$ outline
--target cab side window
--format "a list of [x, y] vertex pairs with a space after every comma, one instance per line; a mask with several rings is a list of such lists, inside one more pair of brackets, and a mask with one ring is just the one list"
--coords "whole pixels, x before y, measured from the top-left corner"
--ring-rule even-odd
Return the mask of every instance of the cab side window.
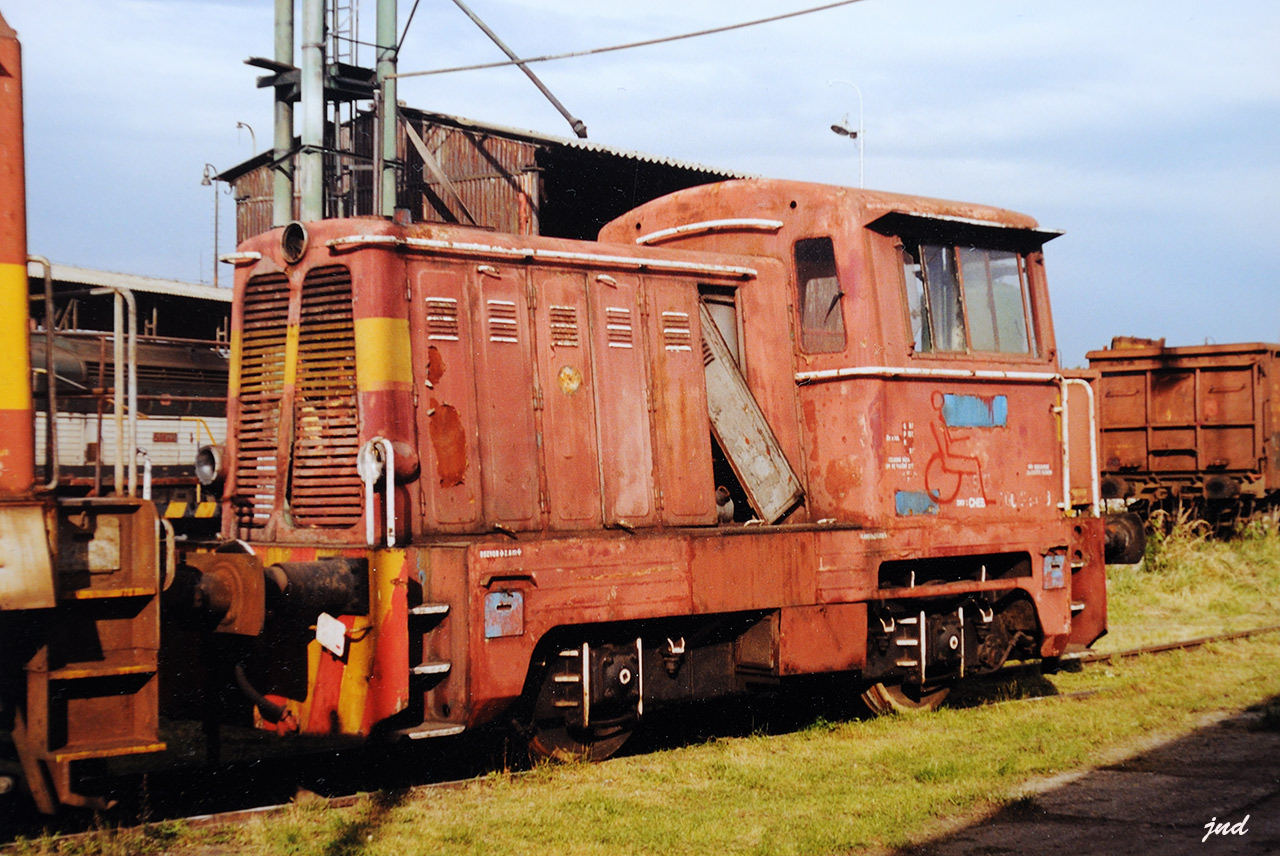
[[902, 247], [904, 281], [914, 352], [919, 353], [944, 352], [979, 352], [1034, 355], [1037, 351], [1024, 257], [1007, 251], [970, 247], [906, 242]]
[[846, 342], [842, 304], [845, 293], [840, 284], [837, 274], [833, 243], [830, 237], [797, 240], [794, 249], [794, 256], [798, 298], [797, 307], [802, 351], [809, 353], [831, 353], [844, 351]]

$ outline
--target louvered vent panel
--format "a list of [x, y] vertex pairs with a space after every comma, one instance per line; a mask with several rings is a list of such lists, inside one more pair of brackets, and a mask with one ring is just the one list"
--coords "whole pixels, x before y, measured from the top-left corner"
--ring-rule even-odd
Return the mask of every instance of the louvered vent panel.
[[516, 304], [511, 301], [492, 299], [487, 301], [489, 338], [490, 342], [511, 343], [518, 343], [518, 325]]
[[253, 278], [246, 285], [241, 340], [239, 410], [235, 495], [239, 526], [259, 527], [265, 524], [274, 506], [277, 487], [277, 458], [280, 442], [280, 428], [290, 284], [282, 273]]
[[690, 317], [688, 313], [676, 311], [663, 311], [662, 318], [663, 339], [665, 350], [670, 351], [692, 351], [692, 341], [690, 329]]
[[633, 348], [633, 335], [630, 309], [623, 307], [606, 307], [606, 326], [608, 347], [615, 348], [629, 349]]
[[553, 346], [558, 347], [579, 347], [579, 333], [576, 309], [572, 306], [552, 305], [549, 307], [551, 335]]
[[432, 297], [426, 297], [428, 340], [459, 341], [458, 301], [452, 298]]
[[341, 266], [311, 270], [303, 284], [294, 400], [293, 437], [289, 499], [294, 524], [301, 527], [347, 528], [359, 522], [362, 515], [362, 485], [356, 469], [359, 435], [351, 279], [349, 271]]

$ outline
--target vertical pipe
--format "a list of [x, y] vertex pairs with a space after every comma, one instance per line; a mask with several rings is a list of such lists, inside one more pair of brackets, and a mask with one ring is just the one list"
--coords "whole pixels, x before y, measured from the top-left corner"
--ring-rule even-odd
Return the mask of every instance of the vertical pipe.
[[211, 183], [214, 197], [214, 229], [213, 252], [213, 279], [212, 283], [215, 288], [219, 286], [219, 271], [218, 267], [219, 261], [219, 210], [218, 179], [214, 178]]
[[128, 376], [128, 434], [129, 452], [128, 497], [136, 496], [137, 486], [137, 469], [136, 454], [138, 446], [137, 403], [137, 319], [136, 304], [132, 292], [127, 289], [119, 289], [128, 307], [128, 338], [127, 342]]
[[[136, 459], [138, 434], [137, 423], [137, 345], [136, 341], [137, 321], [136, 303], [132, 293], [128, 288], [107, 287], [91, 290], [90, 295], [114, 293], [114, 326], [113, 343], [114, 383], [113, 396], [115, 403], [114, 415], [116, 431], [116, 449], [114, 494], [135, 496], [137, 487], [137, 470]], [[128, 462], [128, 480], [124, 492], [121, 486], [125, 476], [126, 454]], [[124, 311], [126, 303], [128, 308], [128, 328], [126, 337]], [[128, 411], [126, 432], [124, 410]], [[122, 387], [125, 388], [125, 399], [121, 398]]]
[[381, 93], [381, 115], [377, 117], [380, 129], [381, 157], [381, 172], [375, 179], [380, 181], [380, 193], [381, 211], [375, 212], [387, 217], [394, 216], [397, 199], [396, 189], [397, 129], [398, 101], [395, 75], [397, 64], [397, 35], [396, 0], [378, 0], [376, 20], [376, 74]]
[[[293, 219], [293, 163], [289, 160], [293, 144], [293, 105], [282, 97], [285, 90], [277, 87], [275, 101], [273, 155], [273, 191], [272, 224], [276, 226], [284, 225]], [[275, 60], [288, 65], [294, 65], [294, 0], [275, 0]]]
[[28, 256], [29, 260], [41, 266], [43, 274], [44, 316], [46, 356], [45, 364], [46, 382], [46, 443], [45, 468], [46, 482], [40, 489], [44, 491], [54, 491], [59, 485], [58, 436], [57, 427], [58, 403], [56, 385], [56, 372], [53, 294], [51, 264], [47, 258], [40, 256]]
[[1068, 379], [1059, 377], [1059, 384], [1060, 404], [1056, 409], [1060, 419], [1061, 462], [1062, 470], [1062, 490], [1063, 496], [1060, 507], [1066, 516], [1072, 516], [1071, 477], [1071, 458], [1069, 400]]
[[113, 304], [114, 308], [113, 327], [113, 361], [114, 373], [113, 386], [114, 420], [116, 438], [115, 451], [113, 495], [122, 495], [124, 479], [124, 400], [122, 396], [124, 392], [124, 374], [123, 299], [120, 291], [115, 291]]
[[308, 222], [322, 219], [324, 215], [323, 156], [325, 106], [324, 93], [324, 0], [303, 0], [302, 15], [302, 55], [301, 78], [302, 128], [301, 152], [299, 157], [301, 192], [300, 219]]
[[28, 330], [28, 293], [23, 135], [21, 51], [16, 32], [0, 17], [0, 341], [5, 349], [5, 358], [0, 360], [0, 495], [29, 495], [34, 482], [34, 429]]

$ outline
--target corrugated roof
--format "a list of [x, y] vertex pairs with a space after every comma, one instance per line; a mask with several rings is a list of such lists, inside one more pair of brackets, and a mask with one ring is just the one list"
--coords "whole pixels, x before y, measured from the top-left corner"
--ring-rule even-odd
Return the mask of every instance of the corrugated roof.
[[[618, 148], [582, 139], [562, 137], [445, 114], [405, 107], [400, 108], [405, 114], [437, 124], [542, 145], [569, 148], [701, 173], [722, 178], [755, 178], [757, 175], [637, 151]], [[271, 162], [273, 152], [269, 149], [215, 176], [220, 181], [230, 182], [253, 170]], [[295, 151], [301, 141], [295, 137], [294, 144]]]
[[[93, 287], [110, 287], [125, 288], [132, 291], [181, 296], [229, 303], [232, 299], [232, 289], [146, 276], [112, 272], [55, 263], [50, 266], [54, 282], [64, 282]], [[43, 268], [37, 263], [28, 263], [28, 276], [39, 279], [43, 276]]]
[[755, 178], [757, 175], [631, 150], [627, 150], [582, 139], [561, 137], [444, 114], [402, 107], [402, 111], [433, 123], [520, 140], [541, 145], [558, 146], [603, 154], [618, 158], [635, 160], [727, 178]]

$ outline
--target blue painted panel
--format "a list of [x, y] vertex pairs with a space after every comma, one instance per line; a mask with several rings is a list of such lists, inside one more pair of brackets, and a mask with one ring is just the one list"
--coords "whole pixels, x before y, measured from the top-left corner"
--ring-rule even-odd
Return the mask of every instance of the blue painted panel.
[[942, 417], [948, 427], [998, 427], [1007, 425], [1008, 407], [1006, 395], [998, 395], [991, 397], [983, 397], [971, 395], [945, 394], [943, 398]]
[[485, 639], [523, 635], [523, 593], [519, 591], [500, 591], [486, 594], [484, 598], [484, 611]]
[[895, 508], [898, 516], [927, 515], [937, 515], [939, 509], [937, 501], [934, 495], [926, 491], [897, 491], [895, 495]]
[[1049, 554], [1044, 557], [1043, 586], [1045, 590], [1061, 589], [1065, 587], [1065, 574], [1066, 556], [1061, 554]]

